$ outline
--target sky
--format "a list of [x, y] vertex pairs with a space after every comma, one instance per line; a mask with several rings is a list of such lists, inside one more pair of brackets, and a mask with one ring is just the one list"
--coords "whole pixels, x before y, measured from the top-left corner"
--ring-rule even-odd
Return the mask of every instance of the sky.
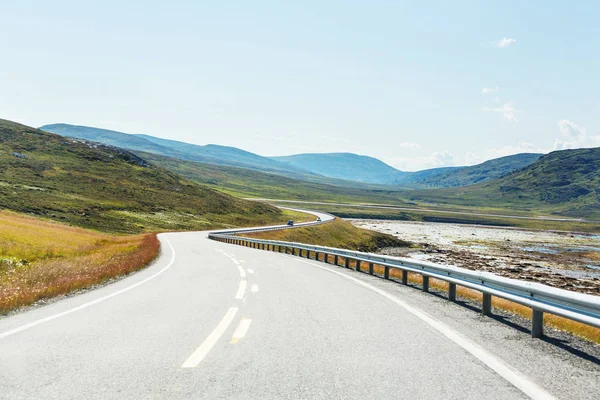
[[470, 165], [501, 156], [523, 152], [549, 152], [561, 148], [600, 147], [600, 3], [596, 1], [378, 1], [331, 0], [292, 2], [255, 0], [251, 1], [34, 1], [4, 1], [0, 9], [0, 117], [33, 126], [62, 122], [151, 135], [193, 143], [230, 145], [267, 156], [301, 153], [350, 152], [376, 157], [401, 170], [411, 171], [451, 165]]

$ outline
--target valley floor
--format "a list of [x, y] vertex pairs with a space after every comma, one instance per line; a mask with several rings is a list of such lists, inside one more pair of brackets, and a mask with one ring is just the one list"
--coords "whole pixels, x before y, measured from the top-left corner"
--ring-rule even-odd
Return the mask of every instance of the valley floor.
[[409, 257], [471, 269], [491, 272], [507, 277], [538, 282], [560, 288], [589, 294], [600, 295], [600, 236], [596, 235], [487, 226], [421, 222], [355, 219], [352, 222], [355, 226], [393, 235], [419, 245], [412, 248], [396, 248], [384, 250], [388, 254]]

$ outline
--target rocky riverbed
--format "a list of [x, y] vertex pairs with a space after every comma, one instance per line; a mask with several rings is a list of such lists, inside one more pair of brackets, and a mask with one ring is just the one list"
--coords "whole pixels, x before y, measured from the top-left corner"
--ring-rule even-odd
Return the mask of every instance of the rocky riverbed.
[[386, 254], [407, 257], [466, 268], [474, 270], [487, 271], [516, 279], [534, 281], [561, 288], [600, 296], [600, 235], [591, 235], [563, 232], [528, 230], [514, 228], [451, 224], [374, 220], [350, 220], [356, 226], [390, 234], [416, 244], [411, 248], [395, 248], [383, 250]]

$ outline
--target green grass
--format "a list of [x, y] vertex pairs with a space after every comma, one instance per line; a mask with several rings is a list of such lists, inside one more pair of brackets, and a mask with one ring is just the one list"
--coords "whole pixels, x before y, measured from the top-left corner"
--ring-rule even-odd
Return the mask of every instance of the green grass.
[[[285, 216], [276, 208], [263, 204], [243, 200], [197, 184], [174, 173], [152, 165], [130, 152], [112, 147], [59, 136], [0, 119], [0, 208], [21, 212], [78, 226], [107, 232], [127, 234], [145, 232], [184, 230], [197, 230], [222, 227], [257, 225], [285, 222]], [[23, 154], [24, 158], [17, 157], [14, 153]]]
[[374, 252], [386, 247], [406, 247], [411, 245], [411, 243], [395, 238], [394, 236], [360, 228], [355, 227], [350, 223], [337, 218], [334, 222], [324, 224], [311, 227], [306, 227], [276, 231], [260, 232], [245, 234], [242, 236], [264, 239], [268, 239], [311, 244], [368, 252]]

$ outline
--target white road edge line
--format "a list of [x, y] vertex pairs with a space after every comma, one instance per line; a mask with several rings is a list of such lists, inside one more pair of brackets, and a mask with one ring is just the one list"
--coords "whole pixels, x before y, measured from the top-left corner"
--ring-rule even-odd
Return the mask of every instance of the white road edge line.
[[240, 283], [237, 293], [236, 292], [235, 299], [237, 300], [239, 300], [243, 299], [247, 284], [247, 281], [245, 280], [241, 280]]
[[238, 326], [233, 334], [231, 342], [232, 344], [236, 344], [240, 339], [244, 338], [248, 331], [252, 321], [251, 319], [244, 318], [243, 317]]
[[209, 336], [205, 340], [188, 358], [182, 365], [181, 368], [194, 368], [202, 361], [218, 341], [232, 322], [238, 310], [236, 307], [231, 307], [227, 312], [225, 316]]
[[171, 259], [167, 265], [152, 275], [136, 283], [112, 293], [62, 312], [31, 322], [0, 334], [0, 339], [6, 338], [15, 334], [29, 329], [39, 325], [81, 310], [127, 292], [135, 288], [144, 284], [157, 277], [170, 268], [171, 268], [175, 260], [175, 251], [167, 238], [164, 239], [171, 251]]
[[259, 291], [259, 288], [257, 284], [253, 284], [251, 287], [251, 292], [256, 293]]
[[242, 278], [246, 278], [246, 274], [244, 268], [239, 265], [237, 265], [237, 267], [239, 271], [240, 275]]
[[474, 342], [464, 336], [447, 325], [426, 313], [391, 294], [372, 285], [358, 279], [319, 265], [314, 263], [290, 257], [290, 258], [300, 262], [305, 263], [343, 277], [377, 293], [398, 305], [426, 323], [468, 352], [507, 381], [520, 390], [530, 398], [536, 400], [555, 400], [557, 399], [544, 389], [536, 384], [527, 377]]

